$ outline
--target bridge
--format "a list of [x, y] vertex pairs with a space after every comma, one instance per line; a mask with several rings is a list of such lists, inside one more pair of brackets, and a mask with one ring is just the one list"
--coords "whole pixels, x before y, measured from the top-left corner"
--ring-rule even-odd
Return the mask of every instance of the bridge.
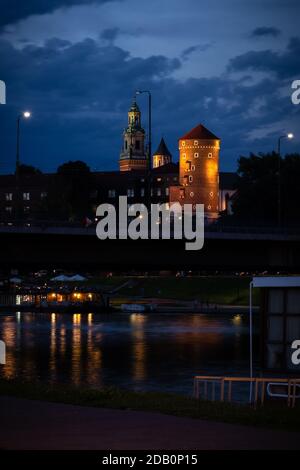
[[300, 230], [279, 230], [267, 228], [250, 228], [213, 226], [206, 228], [204, 247], [198, 251], [185, 251], [185, 240], [118, 240], [99, 240], [96, 235], [95, 227], [85, 228], [73, 226], [44, 225], [34, 226], [29, 224], [25, 226], [0, 226], [1, 268], [47, 268], [107, 270], [187, 270], [230, 271], [234, 270], [245, 271], [286, 271], [290, 273], [300, 271]]

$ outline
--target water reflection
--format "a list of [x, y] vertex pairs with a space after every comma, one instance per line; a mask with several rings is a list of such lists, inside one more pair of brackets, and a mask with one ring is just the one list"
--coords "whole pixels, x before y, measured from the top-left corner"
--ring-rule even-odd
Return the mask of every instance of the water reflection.
[[190, 393], [192, 380], [194, 374], [239, 374], [247, 371], [248, 363], [248, 334], [247, 319], [241, 315], [231, 316], [211, 316], [196, 314], [106, 314], [65, 314], [57, 313], [45, 314], [19, 313], [13, 314], [0, 314], [0, 338], [5, 341], [7, 348], [7, 364], [1, 368], [5, 378], [18, 376], [33, 380], [37, 378], [51, 382], [64, 382], [80, 385], [99, 387], [106, 385], [113, 385], [141, 390], [152, 390], [159, 389]]

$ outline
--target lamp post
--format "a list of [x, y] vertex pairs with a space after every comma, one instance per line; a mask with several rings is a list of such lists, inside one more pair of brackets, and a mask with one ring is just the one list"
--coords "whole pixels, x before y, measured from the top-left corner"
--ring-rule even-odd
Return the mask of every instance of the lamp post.
[[148, 96], [148, 152], [147, 173], [147, 183], [148, 189], [147, 187], [148, 197], [148, 208], [152, 207], [151, 206], [151, 171], [152, 165], [151, 167], [152, 147], [152, 96], [150, 91], [148, 90], [138, 90], [134, 93], [137, 95], [143, 94], [147, 94]]
[[295, 136], [291, 133], [290, 133], [283, 135], [278, 138], [277, 152], [278, 158], [278, 227], [281, 227], [282, 221], [282, 203], [281, 198], [282, 200], [281, 193], [281, 141], [286, 138], [291, 139]]
[[16, 182], [16, 220], [18, 220], [19, 210], [19, 180], [20, 152], [20, 123], [22, 118], [27, 119], [31, 118], [31, 114], [28, 110], [18, 115], [17, 120], [17, 133], [16, 154], [16, 166], [15, 170]]

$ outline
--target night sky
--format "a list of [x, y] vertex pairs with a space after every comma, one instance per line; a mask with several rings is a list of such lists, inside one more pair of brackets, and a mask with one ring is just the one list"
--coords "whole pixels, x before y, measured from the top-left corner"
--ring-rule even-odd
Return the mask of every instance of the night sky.
[[[127, 113], [135, 89], [151, 89], [153, 96], [153, 148], [163, 135], [176, 161], [178, 157], [177, 138], [200, 122], [221, 138], [221, 170], [235, 170], [237, 158], [250, 152], [269, 151], [275, 148], [278, 135], [291, 130], [295, 135], [293, 142], [283, 142], [282, 152], [300, 151], [300, 106], [293, 105], [290, 98], [292, 79], [300, 79], [300, 34], [299, 30], [300, 0], [106, 0], [0, 0], [0, 78], [7, 84], [7, 105], [0, 105], [0, 172], [12, 172], [14, 168], [16, 117], [21, 110], [30, 109], [33, 118], [22, 122], [21, 161], [34, 165], [45, 171], [55, 171], [58, 165], [69, 160], [84, 160], [93, 169], [109, 170], [118, 168], [118, 159], [122, 143], [122, 132], [127, 122]], [[147, 96], [139, 96], [143, 125], [147, 126]]]

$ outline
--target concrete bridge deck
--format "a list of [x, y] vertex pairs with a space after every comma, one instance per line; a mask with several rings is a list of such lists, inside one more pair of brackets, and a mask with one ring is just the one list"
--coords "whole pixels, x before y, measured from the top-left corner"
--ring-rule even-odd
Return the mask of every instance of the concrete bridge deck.
[[72, 226], [43, 225], [37, 226], [0, 226], [0, 267], [32, 268], [37, 267], [75, 268], [84, 267], [90, 269], [116, 270], [143, 269], [161, 270], [168, 269], [186, 269], [219, 271], [234, 270], [252, 271], [256, 270], [263, 271], [300, 272], [300, 231], [279, 231], [275, 229], [227, 228], [210, 228], [205, 230], [205, 240], [203, 249], [196, 251], [186, 251], [185, 246], [185, 240], [130, 240], [99, 240], [96, 235], [95, 227], [87, 228]]

